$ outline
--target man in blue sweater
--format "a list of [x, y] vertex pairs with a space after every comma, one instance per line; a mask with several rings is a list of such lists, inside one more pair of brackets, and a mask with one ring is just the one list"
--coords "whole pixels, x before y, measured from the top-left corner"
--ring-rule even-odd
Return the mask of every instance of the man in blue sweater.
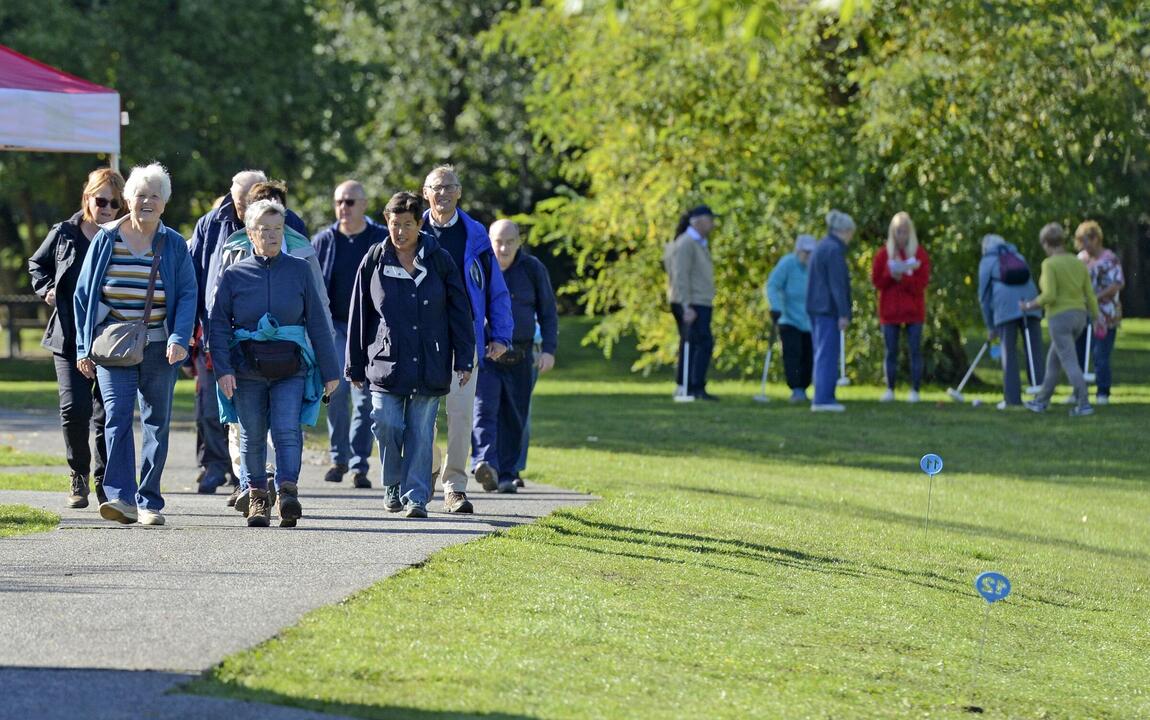
[[[457, 207], [463, 186], [451, 165], [434, 168], [426, 178], [423, 191], [430, 208], [424, 215], [424, 230], [431, 233], [450, 254], [462, 273], [471, 306], [475, 326], [476, 348], [480, 357], [496, 359], [510, 346], [513, 329], [510, 297], [485, 228]], [[448, 451], [439, 475], [444, 488], [444, 509], [448, 512], [472, 513], [474, 508], [465, 495], [468, 480], [467, 463], [471, 444], [476, 382], [462, 385], [454, 379], [445, 404], [448, 423]], [[496, 490], [498, 478], [489, 467], [475, 477], [486, 490]]]
[[[539, 372], [547, 372], [553, 367], [558, 333], [556, 301], [546, 269], [541, 262], [522, 249], [518, 227], [509, 220], [497, 220], [490, 228], [491, 243], [509, 291], [514, 324], [510, 349], [497, 359], [483, 358], [479, 367], [474, 415], [473, 460], [476, 475], [497, 473], [497, 490], [502, 493], [516, 493], [517, 464], [523, 449], [523, 439], [534, 381], [532, 369], [537, 365]], [[541, 335], [541, 351], [536, 358], [533, 348], [536, 317], [538, 317]]]
[[843, 412], [846, 408], [836, 400], [835, 395], [841, 346], [841, 333], [848, 327], [851, 317], [851, 292], [849, 271], [845, 256], [847, 245], [855, 233], [855, 223], [848, 214], [832, 209], [826, 217], [828, 233], [817, 245], [809, 260], [807, 298], [807, 310], [811, 320], [814, 346], [814, 374], [815, 392], [811, 410], [817, 412]]
[[[312, 240], [327, 288], [336, 346], [342, 359], [347, 345], [348, 322], [354, 286], [360, 264], [372, 246], [387, 239], [387, 229], [366, 215], [367, 203], [365, 188], [356, 180], [348, 180], [337, 186], [334, 195], [335, 223], [317, 234]], [[355, 488], [371, 488], [371, 482], [367, 473], [374, 440], [371, 417], [372, 403], [370, 391], [352, 386], [341, 376], [339, 388], [332, 394], [328, 408], [328, 420], [331, 466], [323, 479], [328, 482], [341, 482], [350, 467], [354, 470], [353, 483]]]

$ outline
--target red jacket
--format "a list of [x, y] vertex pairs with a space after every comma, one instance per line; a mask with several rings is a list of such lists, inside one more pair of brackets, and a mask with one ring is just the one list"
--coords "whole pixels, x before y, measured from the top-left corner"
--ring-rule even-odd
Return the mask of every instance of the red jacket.
[[[898, 281], [893, 277], [888, 266], [888, 253], [885, 244], [875, 256], [872, 271], [872, 282], [879, 294], [879, 323], [899, 325], [925, 322], [925, 291], [930, 279], [930, 260], [921, 244], [916, 251], [916, 257], [920, 265], [909, 274], [904, 274]], [[906, 260], [904, 253], [900, 250], [898, 260]]]

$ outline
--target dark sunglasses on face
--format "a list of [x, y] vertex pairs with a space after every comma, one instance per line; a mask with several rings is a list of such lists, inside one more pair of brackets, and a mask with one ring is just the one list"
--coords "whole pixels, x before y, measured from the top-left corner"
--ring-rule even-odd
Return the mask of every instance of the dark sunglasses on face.
[[341, 206], [345, 205], [349, 207], [354, 206], [359, 200], [352, 198], [344, 198], [336, 200], [336, 204]]
[[115, 199], [110, 199], [99, 197], [94, 197], [93, 199], [97, 207], [102, 209], [110, 206], [113, 209], [117, 210], [121, 208], [121, 204], [119, 200]]

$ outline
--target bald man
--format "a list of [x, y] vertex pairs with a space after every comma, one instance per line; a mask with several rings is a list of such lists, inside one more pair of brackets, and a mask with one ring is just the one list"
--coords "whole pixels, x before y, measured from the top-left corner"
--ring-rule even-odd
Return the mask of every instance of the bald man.
[[[354, 180], [347, 180], [335, 188], [333, 199], [336, 221], [315, 236], [312, 241], [322, 272], [328, 295], [336, 345], [341, 357], [346, 349], [348, 320], [353, 288], [360, 264], [372, 246], [387, 239], [387, 229], [368, 216], [366, 192], [362, 184]], [[372, 484], [367, 473], [373, 442], [371, 413], [372, 405], [370, 390], [355, 388], [343, 377], [338, 388], [332, 395], [328, 409], [328, 421], [331, 464], [323, 479], [328, 482], [339, 483], [350, 469], [354, 470], [353, 485], [357, 488], [370, 488]]]
[[[196, 395], [197, 460], [201, 469], [198, 481], [198, 492], [209, 495], [226, 482], [239, 483], [232, 474], [227, 442], [227, 429], [220, 423], [215, 389], [216, 383], [208, 361], [204, 340], [208, 337], [205, 304], [209, 289], [207, 283], [209, 278], [218, 279], [224, 244], [231, 235], [244, 227], [243, 218], [248, 191], [257, 183], [267, 181], [267, 175], [261, 170], [243, 170], [233, 176], [229, 190], [212, 209], [198, 220], [189, 243], [189, 250], [196, 274], [198, 286], [196, 338], [189, 361], [197, 378]], [[285, 224], [300, 233], [307, 235], [306, 226], [296, 214], [289, 210], [285, 218]], [[234, 496], [228, 500], [234, 502]]]
[[[473, 452], [472, 460], [476, 476], [486, 473], [496, 475], [496, 489], [502, 493], [515, 493], [522, 482], [518, 477], [519, 459], [524, 450], [524, 435], [535, 378], [533, 371], [546, 372], [553, 368], [557, 342], [557, 312], [554, 294], [545, 266], [522, 247], [519, 228], [510, 220], [498, 220], [489, 227], [489, 234], [492, 248], [510, 294], [513, 325], [510, 348], [498, 357], [484, 356], [479, 365], [474, 409]], [[540, 353], [536, 357], [533, 346], [537, 318], [542, 340]]]

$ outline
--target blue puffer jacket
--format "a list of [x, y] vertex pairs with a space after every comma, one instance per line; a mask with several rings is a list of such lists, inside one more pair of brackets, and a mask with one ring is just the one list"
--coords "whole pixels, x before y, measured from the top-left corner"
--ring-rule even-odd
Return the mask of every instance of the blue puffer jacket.
[[[982, 256], [979, 266], [979, 298], [985, 324], [990, 329], [1014, 320], [1020, 319], [1024, 314], [1019, 305], [1021, 300], [1030, 300], [1039, 295], [1032, 277], [1026, 284], [1008, 285], [1000, 280], [999, 255], [998, 247], [1002, 247], [1026, 261], [1013, 244], [1005, 243]], [[1041, 309], [1026, 311], [1025, 315], [1032, 317], [1042, 317]]]
[[473, 324], [466, 292], [455, 262], [429, 233], [421, 233], [414, 274], [410, 276], [400, 263], [390, 241], [376, 244], [364, 258], [356, 277], [349, 315], [345, 375], [353, 382], [370, 382], [373, 390], [403, 395], [415, 394], [441, 396], [449, 393], [452, 371], [472, 371], [475, 346]]
[[790, 253], [782, 258], [770, 274], [765, 290], [771, 310], [781, 312], [779, 324], [791, 326], [805, 333], [811, 332], [810, 319], [806, 308], [808, 280], [808, 268], [799, 261], [796, 253]]
[[[490, 239], [484, 226], [458, 208], [459, 221], [465, 224], [467, 239], [464, 260], [464, 279], [474, 321], [474, 336], [482, 351], [488, 341], [494, 341], [510, 347], [514, 328], [509, 291], [491, 247]], [[431, 227], [430, 210], [423, 213], [423, 225], [425, 229]]]
[[[196, 316], [197, 282], [186, 242], [180, 234], [160, 223], [153, 238], [153, 253], [161, 236], [166, 238], [159, 265], [159, 276], [164, 287], [168, 337], [167, 345], [180, 345], [186, 350], [192, 335]], [[101, 229], [93, 239], [86, 256], [78, 279], [73, 300], [76, 328], [76, 347], [78, 360], [87, 357], [99, 317], [103, 283], [119, 232], [118, 223], [111, 230]]]

